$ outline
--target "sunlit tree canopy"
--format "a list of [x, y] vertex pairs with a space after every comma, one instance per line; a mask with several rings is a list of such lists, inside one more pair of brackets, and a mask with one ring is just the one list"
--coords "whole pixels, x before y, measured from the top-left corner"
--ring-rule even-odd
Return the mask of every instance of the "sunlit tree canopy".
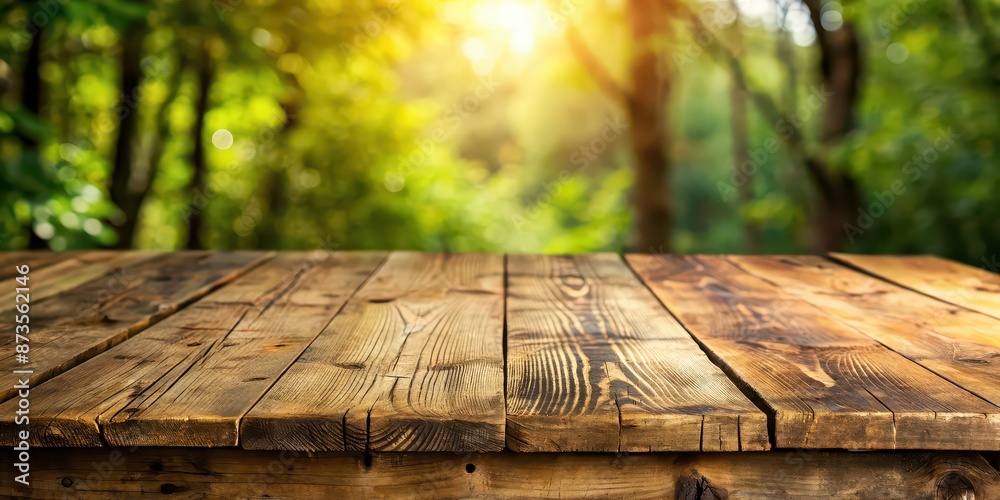
[[245, 248], [416, 249], [438, 251], [576, 252], [595, 251], [774, 253], [845, 251], [937, 254], [976, 263], [1000, 249], [1000, 162], [996, 153], [1000, 119], [1000, 5], [985, 0], [840, 2], [828, 0], [476, 0], [472, 1], [194, 0], [8, 0], [0, 7], [0, 248]]

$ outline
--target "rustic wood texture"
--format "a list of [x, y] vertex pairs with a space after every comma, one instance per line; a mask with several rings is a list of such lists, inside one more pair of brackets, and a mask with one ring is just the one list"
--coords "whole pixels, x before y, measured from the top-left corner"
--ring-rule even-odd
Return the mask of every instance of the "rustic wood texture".
[[443, 255], [395, 252], [241, 422], [241, 446], [249, 449], [413, 451], [499, 451], [504, 444], [503, 343], [503, 255]]
[[23, 265], [29, 265], [29, 275], [46, 267], [75, 257], [85, 252], [80, 251], [60, 252], [38, 251], [13, 251], [11, 252], [0, 252], [0, 280], [4, 280], [19, 275], [16, 268]]
[[[754, 257], [730, 257], [732, 261], [748, 272], [780, 287], [882, 344], [999, 407], [1000, 399], [1000, 320], [977, 312], [943, 302], [863, 274], [818, 257], [803, 256], [778, 258]], [[1000, 423], [997, 409], [985, 413], [984, 417], [995, 427]], [[1000, 440], [994, 431], [984, 436]], [[998, 449], [993, 446], [981, 449]]]
[[767, 450], [766, 417], [714, 366], [682, 327], [663, 308], [616, 254], [577, 256], [510, 256], [508, 264], [508, 315], [507, 448], [518, 451], [716, 451]]
[[[121, 271], [158, 255], [156, 252], [136, 251], [91, 251], [74, 253], [70, 255], [60, 254], [66, 259], [38, 268], [32, 268], [29, 274], [28, 286], [32, 303], [38, 303], [43, 299], [64, 292], [98, 278], [109, 276], [112, 281], [116, 276], [115, 270], [120, 275]], [[13, 308], [16, 289], [22, 285], [15, 281], [17, 277], [11, 277], [0, 283], [0, 310]]]
[[[768, 408], [773, 420], [775, 442], [779, 448], [935, 449], [994, 450], [1000, 448], [1000, 414], [997, 407], [893, 351], [844, 322], [843, 318], [817, 308], [797, 289], [775, 285], [739, 267], [725, 257], [689, 257], [630, 255], [628, 261], [678, 319], [732, 376], [755, 393], [759, 402]], [[746, 257], [737, 261], [773, 262], [780, 259]], [[814, 284], [818, 281], [803, 276], [803, 280]]]
[[[170, 446], [237, 446], [240, 420], [331, 321], [348, 299], [384, 259], [384, 252], [367, 253], [334, 253], [321, 262], [283, 255], [276, 269], [270, 269], [257, 279], [239, 283], [247, 289], [223, 289], [218, 297], [201, 306], [209, 309], [214, 303], [223, 308], [227, 301], [249, 292], [257, 295], [251, 306], [233, 326], [173, 384], [152, 389], [134, 400], [103, 425], [105, 439], [113, 445]], [[228, 302], [242, 306], [245, 302]]]
[[[965, 452], [909, 453], [872, 453], [781, 451], [748, 453], [642, 454], [516, 453], [407, 453], [375, 454], [280, 452], [214, 449], [105, 449], [39, 450], [33, 453], [30, 488], [13, 483], [13, 473], [0, 474], [0, 496], [30, 498], [442, 498], [600, 498], [739, 499], [820, 498], [849, 499], [961, 499], [994, 500], [1000, 497], [1000, 475], [979, 454]], [[0, 466], [11, 471], [11, 450], [0, 453]]]
[[[31, 363], [15, 365], [12, 335], [0, 347], [0, 397], [14, 396], [15, 368], [31, 369], [31, 444], [46, 447], [147, 446], [240, 447], [263, 450], [403, 452], [482, 451], [562, 452], [749, 451], [777, 448], [1000, 450], [1000, 319], [990, 304], [994, 276], [932, 258], [874, 258], [834, 255], [865, 273], [820, 257], [719, 257], [627, 256], [628, 265], [617, 255], [557, 256], [444, 255], [407, 252], [179, 253], [89, 251], [68, 253], [2, 253], [0, 263], [29, 263], [31, 269]], [[14, 331], [13, 278], [0, 278], [0, 329]], [[0, 404], [0, 437], [9, 446], [14, 437], [16, 398]], [[692, 479], [682, 491], [711, 492], [707, 484]]]
[[[239, 420], [331, 320], [343, 304], [384, 258], [384, 252], [333, 254], [284, 253], [133, 338], [32, 390], [32, 420], [39, 426], [33, 437], [40, 444], [51, 446], [100, 446], [101, 433], [110, 445], [135, 446], [237, 446]], [[0, 413], [0, 430], [13, 430], [14, 400], [0, 407], [10, 407], [10, 413]]]
[[[30, 316], [31, 334], [29, 364], [16, 363], [13, 334], [0, 347], [0, 402], [16, 394], [13, 387], [22, 375], [11, 373], [14, 368], [32, 370], [31, 385], [35, 386], [110, 348], [237, 276], [269, 256], [254, 252], [216, 253], [204, 252], [185, 252], [155, 257], [112, 272], [76, 287], [31, 303]], [[0, 318], [0, 329], [13, 332], [16, 323], [13, 314]]]
[[831, 258], [862, 270], [867, 273], [946, 302], [953, 304], [1000, 319], [1000, 274], [994, 274], [997, 270], [995, 256], [993, 262], [983, 258], [984, 265], [992, 268], [994, 272], [953, 261], [932, 256], [881, 256], [832, 253]]

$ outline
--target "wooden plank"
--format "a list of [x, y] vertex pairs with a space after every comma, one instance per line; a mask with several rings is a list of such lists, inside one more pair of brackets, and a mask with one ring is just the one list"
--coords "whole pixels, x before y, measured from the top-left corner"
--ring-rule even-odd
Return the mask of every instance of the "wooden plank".
[[12, 251], [10, 252], [0, 252], [0, 281], [9, 279], [19, 274], [15, 268], [24, 265], [28, 265], [30, 273], [41, 270], [48, 266], [67, 260], [74, 258], [83, 252], [79, 251], [58, 252], [44, 251]]
[[[155, 257], [159, 253], [143, 251], [90, 251], [76, 254], [56, 263], [39, 268], [32, 268], [28, 282], [32, 304], [38, 304], [41, 300], [69, 290], [103, 276], [111, 276], [112, 281], [117, 275], [113, 271], [125, 269], [138, 263]], [[11, 277], [0, 283], [0, 310], [13, 308], [16, 289], [22, 285], [15, 281], [17, 277]]]
[[[335, 252], [317, 258], [307, 253], [284, 253], [129, 340], [32, 390], [33, 444], [45, 446], [100, 446], [102, 433], [108, 444], [134, 446], [236, 446], [239, 419], [329, 322], [352, 293], [384, 257], [384, 253]], [[13, 435], [15, 400], [0, 406], [0, 432]]]
[[673, 453], [609, 454], [557, 453], [406, 453], [374, 454], [278, 452], [219, 449], [106, 448], [102, 449], [37, 450], [32, 453], [30, 488], [14, 483], [12, 450], [0, 451], [0, 463], [7, 472], [0, 477], [0, 496], [27, 498], [131, 498], [169, 495], [182, 498], [627, 498], [725, 499], [797, 498], [1000, 499], [1000, 476], [979, 454], [965, 452], [909, 453], [863, 453], [806, 451], [678, 454]]
[[724, 257], [689, 257], [630, 255], [627, 260], [677, 318], [715, 357], [728, 373], [754, 392], [771, 411], [777, 448], [938, 449], [992, 450], [1000, 448], [1000, 423], [998, 408], [889, 349], [843, 322], [843, 318], [821, 311], [789, 287], [776, 286], [739, 268]]
[[600, 254], [580, 256], [510, 255], [508, 265], [508, 315], [507, 446], [514, 451], [716, 451], [761, 450], [768, 448], [766, 417], [709, 360], [685, 330], [663, 308], [616, 254]]
[[[184, 252], [150, 259], [90, 281], [70, 290], [54, 295], [31, 306], [30, 313], [30, 343], [29, 364], [16, 363], [13, 336], [5, 338], [0, 348], [0, 402], [10, 398], [17, 392], [13, 389], [19, 377], [23, 379], [25, 375], [12, 373], [13, 368], [33, 370], [29, 381], [33, 387], [110, 348], [237, 276], [270, 256], [257, 252], [213, 253], [202, 252]], [[0, 319], [0, 330], [14, 332], [15, 318], [11, 315]]]
[[[793, 293], [814, 306], [835, 316], [842, 322], [995, 405], [1000, 405], [1000, 323], [996, 318], [937, 300], [849, 269], [821, 258], [804, 256], [780, 258], [732, 257], [732, 261], [748, 272]], [[998, 418], [994, 410], [989, 416], [995, 423]]]
[[1000, 319], [1000, 274], [995, 274], [984, 269], [933, 256], [885, 256], [830, 253], [832, 258], [878, 277], [943, 301]]
[[398, 252], [391, 254], [379, 270], [241, 422], [241, 445], [249, 449], [415, 451], [498, 451], [504, 444], [503, 381], [503, 257], [498, 255], [440, 255]]
[[[258, 297], [248, 311], [173, 384], [149, 388], [103, 424], [104, 436], [111, 445], [168, 446], [237, 446], [239, 420], [332, 320], [347, 300], [384, 259], [385, 252], [365, 253], [334, 253], [320, 262], [304, 260], [302, 255], [282, 255], [278, 266], [281, 280], [275, 284], [269, 268], [265, 279], [244, 280], [240, 285], [256, 284]], [[210, 300], [202, 306], [221, 308], [227, 304]], [[219, 299], [233, 292], [223, 289]]]

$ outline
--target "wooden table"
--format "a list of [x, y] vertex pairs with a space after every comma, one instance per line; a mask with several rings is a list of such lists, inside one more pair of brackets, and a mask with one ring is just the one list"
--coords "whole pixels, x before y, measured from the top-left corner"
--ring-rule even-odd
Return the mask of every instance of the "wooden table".
[[[40, 497], [166, 494], [181, 497], [404, 496], [456, 497], [509, 496], [717, 498], [836, 497], [909, 498], [1000, 498], [996, 451], [1000, 450], [1000, 275], [933, 257], [814, 256], [528, 255], [451, 255], [404, 252], [91, 252], [0, 254], [0, 321], [4, 333], [0, 355], [0, 426], [6, 446], [0, 495]], [[29, 265], [30, 323], [27, 362], [17, 354], [19, 265]], [[16, 483], [19, 441], [28, 430], [30, 488]]]

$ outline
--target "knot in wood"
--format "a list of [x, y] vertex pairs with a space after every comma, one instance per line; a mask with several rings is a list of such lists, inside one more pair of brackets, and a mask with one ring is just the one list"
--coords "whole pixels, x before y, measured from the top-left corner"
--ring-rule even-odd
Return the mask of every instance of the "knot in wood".
[[676, 498], [679, 500], [728, 500], [729, 496], [727, 490], [714, 484], [707, 478], [696, 473], [679, 477], [676, 487]]
[[936, 500], [976, 500], [975, 488], [970, 480], [962, 474], [955, 472], [950, 472], [942, 477], [937, 483], [935, 497]]

